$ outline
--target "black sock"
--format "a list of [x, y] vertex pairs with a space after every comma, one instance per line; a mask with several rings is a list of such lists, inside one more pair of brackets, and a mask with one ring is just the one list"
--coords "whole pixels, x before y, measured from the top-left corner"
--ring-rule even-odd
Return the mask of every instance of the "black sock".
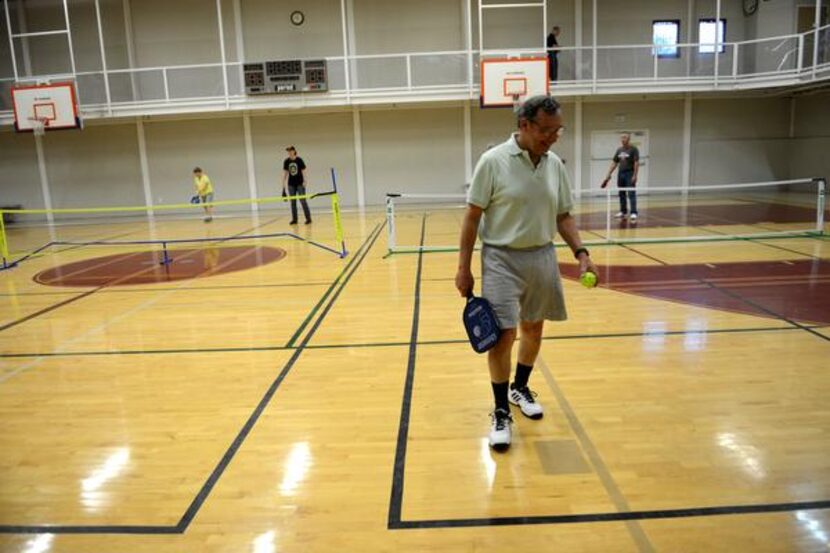
[[523, 388], [527, 386], [530, 374], [533, 368], [533, 365], [526, 365], [519, 363], [517, 363], [513, 386], [515, 388]]
[[495, 401], [495, 408], [509, 412], [508, 391], [508, 382], [499, 383], [491, 382]]

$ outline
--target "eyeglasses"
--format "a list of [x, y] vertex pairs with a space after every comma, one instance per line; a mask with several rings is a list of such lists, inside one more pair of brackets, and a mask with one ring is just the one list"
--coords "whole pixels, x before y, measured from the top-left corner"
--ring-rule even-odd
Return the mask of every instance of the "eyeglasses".
[[543, 127], [533, 120], [529, 121], [538, 128], [540, 133], [546, 136], [553, 137], [561, 138], [564, 134], [566, 127], [563, 125], [556, 127]]

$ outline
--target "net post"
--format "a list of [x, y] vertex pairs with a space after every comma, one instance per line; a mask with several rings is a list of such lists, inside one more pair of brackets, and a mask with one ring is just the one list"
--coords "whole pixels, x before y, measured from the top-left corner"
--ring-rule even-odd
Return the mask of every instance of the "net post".
[[163, 240], [162, 244], [163, 252], [163, 259], [160, 264], [165, 266], [170, 264], [171, 263], [171, 259], [169, 257], [167, 247], [167, 242]]
[[611, 203], [611, 184], [609, 183], [606, 187], [606, 242], [609, 243], [611, 242]]
[[394, 197], [400, 196], [397, 194], [391, 194], [387, 193], [386, 198], [387, 237], [387, 244], [388, 254], [394, 253], [396, 245], [395, 217], [394, 208]]
[[330, 172], [332, 187], [334, 192], [331, 196], [332, 213], [334, 218], [336, 237], [336, 242], [340, 247], [340, 251], [339, 255], [341, 259], [346, 257], [348, 254], [345, 243], [340, 208], [339, 196], [337, 187], [336, 170], [331, 166]]
[[9, 268], [10, 257], [9, 253], [6, 233], [5, 226], [5, 211], [0, 210], [0, 257], [2, 257], [2, 263], [3, 269]]
[[820, 234], [824, 234], [826, 199], [826, 178], [815, 178], [814, 181], [818, 186], [817, 219], [817, 232]]

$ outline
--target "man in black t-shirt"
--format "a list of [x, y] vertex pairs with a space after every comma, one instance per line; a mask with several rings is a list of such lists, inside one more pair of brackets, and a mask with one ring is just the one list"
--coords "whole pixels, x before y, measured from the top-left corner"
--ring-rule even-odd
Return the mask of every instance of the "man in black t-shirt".
[[[302, 158], [299, 157], [293, 145], [285, 149], [288, 153], [289, 157], [284, 160], [283, 166], [284, 172], [282, 185], [283, 187], [283, 195], [286, 195], [286, 184], [288, 189], [287, 192], [289, 196], [305, 195], [307, 182], [306, 171], [306, 166]], [[305, 224], [309, 224], [312, 222], [309, 208], [306, 199], [302, 198], [301, 202], [305, 218]], [[290, 200], [292, 218], [290, 224], [297, 225], [297, 204], [296, 199]]]
[[[618, 184], [620, 204], [620, 211], [616, 214], [617, 218], [629, 217], [629, 221], [633, 223], [637, 221], [638, 215], [635, 186], [637, 182], [639, 167], [639, 150], [630, 143], [630, 133], [623, 133], [621, 137], [621, 146], [616, 151], [606, 177], [601, 186], [603, 189], [607, 186], [614, 170], [618, 167]], [[626, 195], [630, 204], [630, 217], [626, 199]]]
[[558, 48], [558, 37], [560, 33], [560, 26], [554, 26], [551, 31], [551, 33], [547, 36], [546, 45], [548, 49], [547, 52], [549, 67], [550, 81], [558, 81], [558, 57], [559, 53]]

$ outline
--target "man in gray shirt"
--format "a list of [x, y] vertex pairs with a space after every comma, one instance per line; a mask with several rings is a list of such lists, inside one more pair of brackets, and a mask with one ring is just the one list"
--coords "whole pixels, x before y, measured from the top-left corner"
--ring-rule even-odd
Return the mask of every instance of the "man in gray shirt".
[[[544, 320], [563, 320], [567, 318], [555, 251], [552, 241], [557, 230], [573, 252], [580, 265], [580, 271], [597, 273], [587, 249], [583, 247], [575, 221], [570, 212], [573, 208], [570, 182], [563, 163], [550, 149], [564, 131], [560, 105], [550, 96], [536, 96], [527, 100], [518, 110], [518, 131], [505, 142], [485, 152], [477, 164], [467, 198], [468, 203], [461, 230], [459, 264], [455, 282], [460, 293], [466, 297], [472, 293], [474, 281], [471, 271], [471, 259], [478, 231], [482, 241], [482, 296], [492, 304], [502, 328], [501, 338], [487, 354], [495, 405], [488, 443], [498, 451], [505, 451], [511, 443], [510, 403], [518, 405], [525, 416], [536, 420], [543, 416], [543, 409], [528, 386], [528, 380], [540, 349]], [[512, 349], [518, 330], [520, 338], [517, 369], [513, 383], [509, 385]]]
[[622, 133], [621, 138], [621, 146], [616, 151], [606, 177], [600, 188], [605, 188], [608, 184], [614, 169], [618, 167], [618, 185], [620, 204], [620, 210], [615, 216], [619, 218], [625, 218], [629, 212], [626, 200], [627, 195], [630, 205], [630, 222], [635, 223], [638, 218], [637, 201], [635, 187], [637, 182], [639, 167], [639, 150], [630, 143], [630, 133]]

